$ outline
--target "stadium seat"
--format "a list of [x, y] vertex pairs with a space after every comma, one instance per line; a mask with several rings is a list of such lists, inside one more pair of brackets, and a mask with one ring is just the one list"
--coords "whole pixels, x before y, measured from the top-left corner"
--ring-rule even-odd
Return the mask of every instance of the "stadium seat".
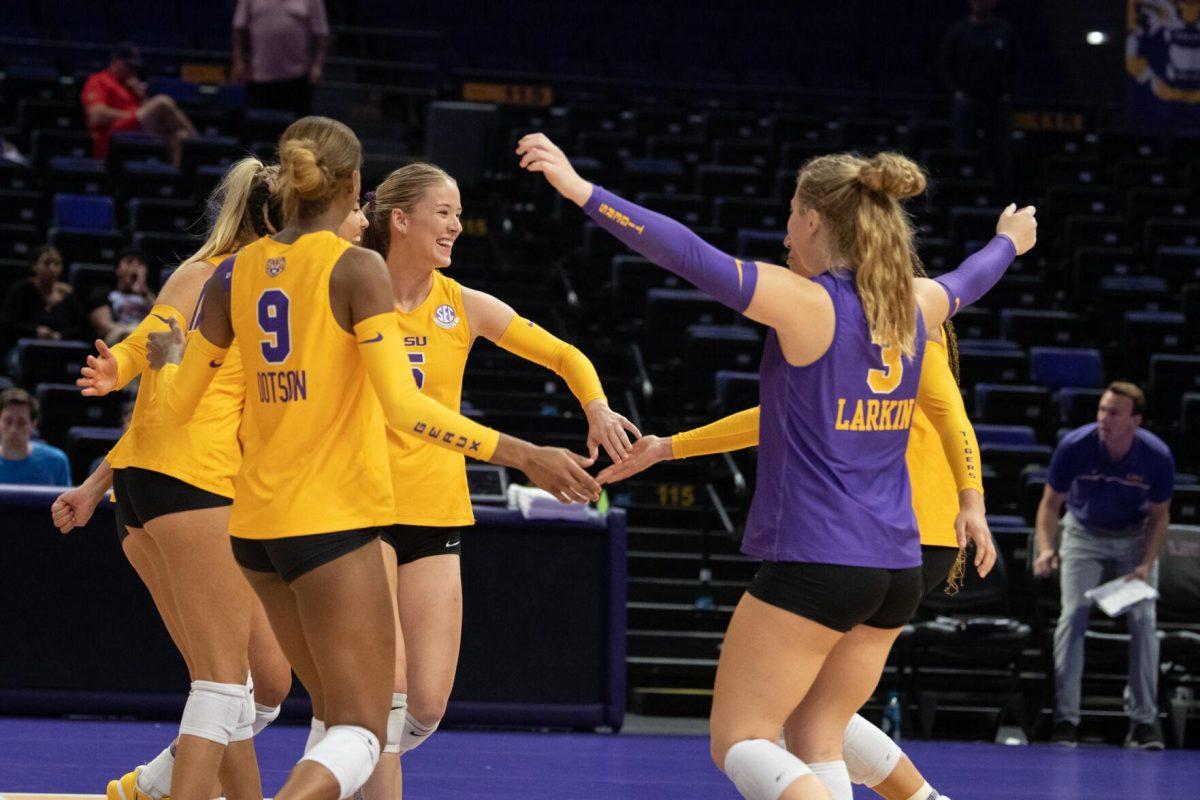
[[734, 167], [709, 164], [702, 164], [696, 168], [696, 190], [698, 194], [711, 197], [722, 196], [738, 197], [757, 196], [762, 192], [763, 176], [759, 169], [752, 167]]
[[1035, 429], [1027, 425], [1007, 425], [977, 424], [973, 426], [981, 447], [986, 444], [991, 445], [1006, 445], [1029, 446], [1037, 444]]
[[30, 190], [0, 190], [0, 224], [31, 225], [38, 226], [44, 221], [45, 211], [45, 197], [41, 192]]
[[715, 164], [730, 166], [752, 166], [767, 171], [773, 168], [775, 161], [775, 148], [769, 139], [737, 139], [718, 139], [713, 143], [712, 158]]
[[115, 227], [115, 207], [111, 197], [100, 195], [55, 194], [54, 199], [54, 223], [58, 228], [76, 231], [112, 231]]
[[32, 132], [31, 147], [31, 155], [33, 163], [40, 168], [46, 167], [52, 157], [88, 158], [93, 151], [93, 142], [86, 132], [76, 131], [39, 129]]
[[133, 235], [133, 246], [142, 250], [150, 260], [149, 265], [152, 275], [164, 266], [177, 266], [199, 248], [200, 241], [197, 237], [180, 234], [138, 232]]
[[1194, 484], [1190, 485], [1176, 485], [1171, 504], [1171, 523], [1186, 525], [1200, 525], [1200, 485]]
[[77, 386], [72, 383], [40, 383], [37, 387], [36, 394], [41, 410], [41, 419], [38, 426], [41, 435], [50, 443], [65, 450], [68, 443], [68, 429], [77, 425], [86, 425], [94, 427], [111, 427], [119, 424], [121, 407], [126, 398], [119, 391], [100, 397], [84, 397]]
[[714, 325], [732, 321], [733, 313], [701, 292], [690, 289], [671, 289], [660, 288], [648, 290], [646, 297], [646, 328], [651, 337], [646, 341], [651, 350], [669, 349], [678, 342], [689, 325], [699, 324]]
[[1145, 240], [1147, 248], [1152, 251], [1158, 247], [1166, 246], [1187, 247], [1200, 247], [1200, 223], [1194, 219], [1180, 219], [1155, 217], [1147, 220], [1145, 224]]
[[1017, 383], [1025, 380], [1028, 373], [1028, 360], [1026, 354], [1020, 350], [984, 348], [979, 347], [976, 342], [961, 340], [959, 346], [959, 362], [962, 384], [969, 387], [978, 383]]
[[664, 159], [628, 158], [623, 161], [623, 173], [619, 180], [623, 191], [628, 195], [636, 195], [641, 193], [674, 194], [684, 189], [684, 170], [680, 162]]
[[1043, 305], [1047, 295], [1048, 288], [1042, 275], [1034, 275], [1006, 274], [976, 305], [992, 309], [1021, 308], [1033, 309]]
[[763, 199], [744, 197], [718, 197], [713, 200], [713, 219], [715, 225], [729, 231], [735, 232], [741, 229], [766, 230], [775, 230], [777, 240], [781, 240], [788, 216], [788, 208], [772, 199]]
[[1167, 159], [1119, 159], [1114, 166], [1114, 184], [1120, 190], [1144, 187], [1165, 188], [1173, 185], [1176, 181], [1176, 173]]
[[1052, 416], [1049, 390], [1043, 387], [1023, 385], [1012, 386], [986, 383], [980, 383], [975, 386], [975, 417], [987, 423], [1029, 425], [1040, 431], [1046, 430], [1055, 421]]
[[998, 338], [1000, 334], [999, 324], [995, 314], [990, 309], [972, 306], [961, 310], [953, 316], [952, 323], [960, 340], [967, 339], [985, 339]]
[[1002, 335], [1006, 339], [1017, 342], [1024, 347], [1041, 345], [1069, 347], [1088, 343], [1091, 337], [1085, 333], [1084, 321], [1078, 315], [1069, 312], [1017, 309], [1005, 308], [1000, 313]]
[[1156, 353], [1174, 354], [1187, 353], [1192, 339], [1184, 313], [1166, 312], [1130, 311], [1124, 315], [1121, 327], [1121, 348], [1126, 375], [1140, 380], [1146, 377], [1150, 356]]
[[646, 153], [650, 158], [672, 160], [693, 167], [707, 160], [709, 156], [709, 148], [707, 142], [703, 137], [686, 135], [658, 135], [649, 137], [646, 141]]
[[1100, 398], [1103, 393], [1102, 389], [1063, 388], [1054, 395], [1058, 407], [1060, 424], [1069, 428], [1075, 428], [1095, 421]]
[[740, 258], [782, 264], [786, 263], [786, 251], [783, 245], [783, 236], [776, 230], [755, 230], [739, 229], [737, 235], [737, 244], [734, 253]]
[[242, 153], [236, 138], [224, 136], [218, 137], [198, 137], [185, 139], [182, 144], [181, 162], [180, 169], [185, 174], [194, 174], [200, 166], [214, 166], [226, 170]]
[[640, 256], [630, 255], [618, 255], [611, 258], [611, 270], [613, 294], [619, 318], [640, 320], [644, 314], [646, 297], [649, 290], [655, 288], [687, 289], [688, 285], [676, 276]]
[[636, 196], [637, 203], [678, 221], [690, 227], [707, 225], [710, 218], [711, 205], [709, 200], [699, 195], [690, 194], [641, 193]]
[[77, 158], [62, 156], [57, 156], [50, 159], [49, 168], [44, 177], [45, 190], [51, 193], [69, 193], [108, 194], [111, 183], [103, 162], [90, 158]]
[[81, 304], [86, 302], [96, 288], [110, 287], [115, 284], [115, 273], [113, 265], [76, 262], [70, 264], [68, 272], [68, 279], [73, 288], [75, 296]]
[[291, 112], [266, 109], [258, 109], [248, 108], [243, 112], [241, 128], [241, 139], [243, 143], [250, 143], [263, 141], [276, 142], [285, 129], [294, 121], [295, 117]]
[[124, 163], [120, 179], [120, 193], [125, 198], [144, 197], [167, 199], [176, 199], [186, 197], [190, 192], [190, 181], [184, 179], [178, 168], [170, 164], [155, 160], [135, 161], [131, 160]]
[[1200, 392], [1185, 392], [1181, 398], [1179, 424], [1179, 435], [1176, 441], [1177, 452], [1176, 456], [1180, 464], [1193, 471], [1200, 470]]
[[1030, 378], [1036, 384], [1053, 389], [1068, 387], [1077, 388], [1097, 388], [1103, 385], [1103, 366], [1100, 351], [1093, 349], [1080, 349], [1041, 347], [1035, 346], [1030, 349]]
[[684, 349], [684, 364], [689, 367], [689, 373], [701, 376], [705, 391], [710, 380], [708, 376], [711, 370], [745, 371], [756, 368], [762, 353], [762, 339], [757, 329], [742, 324], [726, 325], [695, 324], [686, 327]]
[[1131, 239], [1127, 231], [1125, 217], [1114, 215], [1069, 215], [1066, 220], [1066, 228], [1064, 245], [1070, 251], [1080, 247], [1116, 247], [1129, 245]]
[[17, 344], [17, 355], [22, 385], [31, 388], [43, 383], [56, 383], [73, 385], [86, 358], [92, 351], [91, 346], [86, 342], [65, 340], [58, 341], [31, 339], [20, 339]]
[[48, 242], [60, 250], [64, 263], [99, 261], [115, 263], [118, 253], [127, 243], [126, 235], [122, 231], [112, 230], [76, 230], [51, 228], [48, 233]]
[[168, 152], [162, 137], [155, 134], [136, 132], [115, 132], [112, 137], [106, 161], [106, 167], [115, 174], [120, 173], [127, 162], [136, 161], [152, 161], [163, 163], [168, 161]]
[[757, 372], [748, 372], [724, 370], [718, 370], [715, 375], [715, 395], [718, 412], [722, 414], [729, 414], [759, 405], [759, 376]]
[[157, 199], [136, 197], [130, 200], [128, 206], [130, 225], [134, 230], [145, 232], [185, 233], [196, 228], [201, 216], [194, 204], [187, 200]]
[[38, 246], [45, 243], [45, 239], [37, 226], [29, 224], [0, 224], [0, 258], [27, 261]]
[[578, 136], [577, 149], [580, 155], [594, 158], [610, 170], [614, 170], [627, 160], [641, 156], [640, 144], [634, 135], [613, 131], [602, 131], [588, 130]]
[[1178, 410], [1183, 393], [1200, 390], [1200, 356], [1154, 354], [1150, 360], [1148, 395], [1151, 418], [1157, 420], [1168, 420]]
[[1154, 251], [1153, 264], [1153, 273], [1167, 280], [1171, 286], [1177, 288], [1185, 284], [1200, 281], [1200, 247], [1192, 247], [1160, 246]]

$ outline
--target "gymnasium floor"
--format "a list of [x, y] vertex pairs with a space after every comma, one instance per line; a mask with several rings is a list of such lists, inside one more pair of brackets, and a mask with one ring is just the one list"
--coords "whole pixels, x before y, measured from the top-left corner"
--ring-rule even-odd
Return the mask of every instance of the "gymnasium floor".
[[[705, 737], [693, 735], [487, 733], [446, 731], [440, 732], [408, 759], [406, 785], [409, 797], [452, 800], [735, 800], [739, 796], [709, 762]], [[1043, 745], [1008, 747], [986, 744], [906, 741], [905, 748], [937, 786], [956, 800], [1078, 800], [1098, 798], [1136, 797], [1142, 800], [1195, 800], [1200, 794], [1200, 750], [1141, 753], [1110, 747], [1082, 747], [1073, 751]], [[173, 736], [173, 727], [162, 723], [81, 721], [0, 718], [0, 797], [13, 800], [102, 793], [107, 780], [156, 753]], [[308, 734], [306, 727], [272, 726], [256, 740], [268, 796], [278, 788]], [[875, 797], [859, 787], [855, 798]]]

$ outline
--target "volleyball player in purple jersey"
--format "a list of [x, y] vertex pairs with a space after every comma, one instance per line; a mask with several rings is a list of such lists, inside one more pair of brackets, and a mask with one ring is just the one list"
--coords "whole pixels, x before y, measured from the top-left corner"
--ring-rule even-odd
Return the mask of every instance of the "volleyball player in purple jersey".
[[[925, 337], [957, 310], [977, 300], [998, 281], [1013, 258], [1031, 248], [1037, 236], [1033, 209], [1005, 209], [994, 240], [955, 270], [933, 281], [912, 276], [913, 231], [899, 201], [922, 193], [926, 178], [914, 162], [889, 152], [868, 159], [848, 154], [814, 158], [800, 170], [787, 227], [788, 268], [735, 259], [709, 246], [678, 223], [615, 196], [579, 177], [562, 152], [541, 133], [523, 137], [517, 150], [523, 169], [544, 174], [551, 185], [628, 246], [748, 317], [770, 327], [760, 370], [761, 413], [758, 481], [742, 550], [765, 561], [737, 608], [727, 631], [716, 677], [711, 725], [711, 756], [744, 796], [753, 800], [849, 799], [853, 796], [840, 748], [847, 723], [875, 689], [890, 647], [920, 600], [921, 557], [904, 458]], [[775, 743], [789, 716], [799, 734], [795, 756]]]

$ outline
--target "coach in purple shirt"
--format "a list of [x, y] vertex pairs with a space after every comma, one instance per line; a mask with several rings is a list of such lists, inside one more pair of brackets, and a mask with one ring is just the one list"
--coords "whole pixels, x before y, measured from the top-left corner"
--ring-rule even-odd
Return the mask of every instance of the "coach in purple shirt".
[[[1157, 560], [1167, 534], [1175, 471], [1172, 453], [1161, 439], [1140, 427], [1145, 404], [1144, 393], [1132, 383], [1112, 382], [1100, 399], [1096, 423], [1086, 425], [1064, 436], [1053, 456], [1046, 487], [1037, 512], [1037, 555], [1033, 570], [1040, 578], [1061, 567], [1061, 610], [1054, 636], [1056, 696], [1054, 743], [1070, 746], [1077, 744], [1085, 638], [1091, 606], [1084, 593], [1104, 582], [1123, 575], [1157, 585]], [[1156, 632], [1156, 606], [1152, 599], [1134, 605], [1125, 615], [1131, 639], [1128, 697], [1131, 725], [1125, 746], [1143, 749], [1163, 749], [1164, 743], [1158, 720], [1157, 687], [1159, 648]], [[1058, 550], [1053, 545], [1064, 501], [1067, 511], [1062, 520], [1062, 538]]]

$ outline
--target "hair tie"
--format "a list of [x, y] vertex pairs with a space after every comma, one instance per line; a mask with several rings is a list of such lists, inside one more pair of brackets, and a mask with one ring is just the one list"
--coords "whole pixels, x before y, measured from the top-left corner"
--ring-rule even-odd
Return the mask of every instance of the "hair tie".
[[367, 211], [374, 211], [376, 202], [376, 191], [367, 191], [363, 197], [365, 202], [364, 205]]

